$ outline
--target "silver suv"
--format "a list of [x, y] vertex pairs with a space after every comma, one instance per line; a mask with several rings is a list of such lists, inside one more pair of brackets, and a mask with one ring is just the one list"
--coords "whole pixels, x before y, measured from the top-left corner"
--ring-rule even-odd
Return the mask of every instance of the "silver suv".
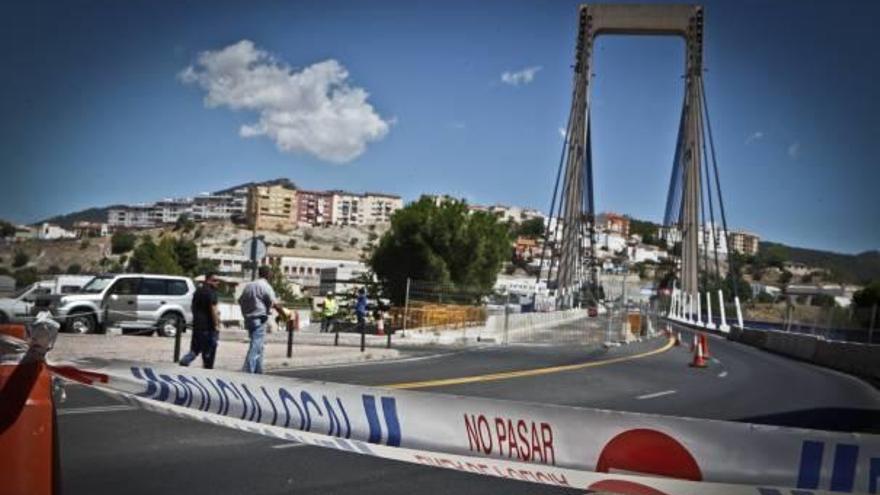
[[77, 293], [58, 296], [46, 296], [39, 298], [35, 305], [34, 313], [48, 309], [67, 331], [77, 333], [90, 333], [110, 327], [120, 327], [124, 329], [151, 329], [163, 336], [172, 336], [182, 331], [192, 322], [191, 301], [195, 289], [192, 280], [186, 277], [144, 274], [97, 275]]

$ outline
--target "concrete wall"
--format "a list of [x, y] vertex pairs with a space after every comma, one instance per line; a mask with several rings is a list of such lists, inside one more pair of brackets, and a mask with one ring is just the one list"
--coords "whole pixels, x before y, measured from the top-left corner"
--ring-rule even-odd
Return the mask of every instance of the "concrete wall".
[[813, 335], [732, 327], [728, 339], [779, 354], [799, 359], [823, 366], [863, 377], [876, 382], [880, 380], [880, 346], [855, 343], [828, 341]]

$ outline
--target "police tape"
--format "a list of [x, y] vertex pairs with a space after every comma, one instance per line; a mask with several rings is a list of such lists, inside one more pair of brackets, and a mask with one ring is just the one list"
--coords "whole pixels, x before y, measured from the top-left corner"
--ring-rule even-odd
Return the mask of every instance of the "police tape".
[[121, 397], [129, 403], [150, 410], [301, 443], [478, 474], [575, 488], [634, 494], [691, 493], [733, 493], [769, 495], [824, 493], [876, 493], [880, 476], [880, 435], [841, 433], [508, 401], [321, 382], [276, 376], [254, 375], [129, 361], [95, 359], [49, 365], [55, 374]]

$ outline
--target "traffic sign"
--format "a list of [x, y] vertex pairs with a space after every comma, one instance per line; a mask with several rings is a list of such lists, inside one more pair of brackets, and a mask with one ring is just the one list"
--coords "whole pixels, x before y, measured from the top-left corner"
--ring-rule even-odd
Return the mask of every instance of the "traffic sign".
[[253, 237], [245, 241], [242, 246], [242, 254], [251, 260], [252, 254], [253, 244], [256, 243], [256, 254], [255, 259], [260, 260], [266, 257], [267, 253], [267, 247], [265, 243], [261, 238], [257, 237]]

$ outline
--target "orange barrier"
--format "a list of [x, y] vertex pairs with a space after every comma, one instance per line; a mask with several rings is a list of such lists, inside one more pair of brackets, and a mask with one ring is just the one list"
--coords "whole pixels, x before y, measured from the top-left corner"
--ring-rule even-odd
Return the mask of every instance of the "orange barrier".
[[[3, 494], [17, 494], [40, 495], [59, 492], [56, 426], [50, 374], [41, 360], [15, 365], [0, 365], [0, 479]], [[24, 339], [25, 329], [20, 325], [0, 325], [0, 333]]]

